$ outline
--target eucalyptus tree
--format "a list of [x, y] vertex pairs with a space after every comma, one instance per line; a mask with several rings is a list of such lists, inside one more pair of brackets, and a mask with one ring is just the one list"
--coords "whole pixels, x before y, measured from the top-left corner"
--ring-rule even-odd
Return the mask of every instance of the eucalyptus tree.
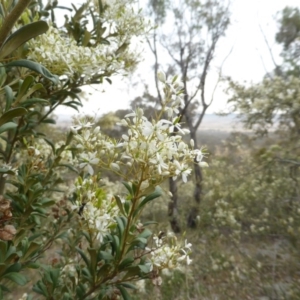
[[[184, 122], [189, 130], [192, 142], [197, 148], [198, 144], [197, 137], [197, 132], [209, 107], [213, 100], [213, 95], [207, 98], [207, 79], [210, 68], [216, 55], [217, 46], [221, 38], [224, 36], [230, 22], [229, 2], [212, 0], [201, 1], [199, 0], [180, 0], [176, 1], [150, 0], [149, 5], [150, 9], [149, 14], [157, 25], [157, 27], [152, 36], [148, 41], [149, 46], [154, 56], [155, 61], [154, 65], [155, 79], [158, 101], [161, 102], [161, 95], [158, 86], [157, 72], [164, 69], [168, 73], [178, 73], [183, 83], [184, 102], [179, 110], [177, 122]], [[188, 227], [195, 227], [196, 223], [197, 207], [201, 200], [202, 186], [201, 188], [202, 176], [201, 168], [197, 162], [194, 166], [195, 176], [195, 189], [194, 193], [195, 207], [192, 208], [188, 217]], [[172, 197], [169, 207], [169, 214], [173, 230], [180, 231], [180, 227], [176, 217], [178, 199], [176, 182], [170, 180], [170, 190]]]

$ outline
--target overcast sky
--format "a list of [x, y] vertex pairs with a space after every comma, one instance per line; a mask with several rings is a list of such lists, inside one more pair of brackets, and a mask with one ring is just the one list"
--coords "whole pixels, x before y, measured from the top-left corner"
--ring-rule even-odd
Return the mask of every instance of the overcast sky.
[[[281, 10], [286, 6], [300, 6], [299, 0], [234, 0], [232, 7], [232, 11], [231, 24], [226, 35], [220, 43], [218, 47], [217, 56], [209, 78], [207, 95], [209, 98], [216, 81], [217, 68], [233, 47], [233, 51], [226, 61], [223, 67], [222, 74], [227, 76], [231, 76], [234, 80], [251, 82], [258, 82], [263, 77], [267, 70], [270, 71], [274, 68], [270, 55], [259, 27], [261, 26], [272, 48], [276, 60], [280, 63], [279, 49], [274, 42], [274, 37], [277, 28], [275, 18], [277, 12]], [[113, 86], [108, 85], [100, 86], [96, 89], [87, 89], [91, 94], [87, 103], [84, 103], [84, 109], [81, 114], [85, 113], [98, 116], [104, 113], [127, 107], [130, 100], [137, 96], [142, 94], [143, 88], [141, 84], [131, 88], [127, 81], [122, 80], [117, 77], [113, 77]], [[135, 76], [139, 76], [152, 85], [153, 75], [150, 68], [152, 62], [152, 57], [150, 53], [145, 55], [145, 59], [140, 65]], [[213, 113], [224, 109], [226, 105], [226, 96], [223, 91], [224, 87], [220, 86], [217, 91], [213, 104], [208, 113]], [[74, 115], [74, 110], [68, 110], [63, 108], [56, 112], [64, 118], [67, 115]], [[145, 53], [147, 53], [147, 45], [145, 42]]]

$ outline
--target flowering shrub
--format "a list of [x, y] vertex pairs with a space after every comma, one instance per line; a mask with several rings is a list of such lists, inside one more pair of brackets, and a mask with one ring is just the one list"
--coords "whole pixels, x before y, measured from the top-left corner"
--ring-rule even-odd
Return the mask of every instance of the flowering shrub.
[[[181, 84], [177, 78], [167, 79], [164, 74], [160, 74], [164, 93], [164, 103], [156, 118], [148, 121], [141, 108], [125, 116], [120, 123], [127, 131], [119, 141], [104, 135], [94, 121], [83, 118], [76, 120], [62, 141], [52, 142], [40, 124], [53, 122], [49, 115], [61, 104], [76, 108], [81, 103], [76, 89], [86, 83], [106, 78], [120, 71], [126, 71], [128, 61], [124, 54], [133, 35], [141, 35], [146, 31], [140, 12], [123, 5], [134, 1], [97, 2], [90, 10], [84, 5], [76, 11], [72, 21], [79, 25], [88, 18], [82, 13], [89, 11], [97, 28], [103, 29], [100, 38], [94, 30], [88, 33], [84, 25], [80, 34], [72, 29], [73, 23], [66, 23], [66, 29], [75, 36], [61, 38], [66, 32], [41, 20], [33, 22], [39, 16], [33, 7], [26, 8], [30, 1], [19, 1], [15, 6], [9, 1], [3, 2], [6, 8], [2, 12], [1, 44], [0, 57], [7, 57], [0, 69], [0, 90], [2, 114], [0, 118], [1, 149], [0, 190], [0, 299], [9, 297], [9, 293], [19, 285], [25, 285], [25, 292], [21, 299], [124, 299], [130, 299], [127, 289], [136, 289], [133, 283], [150, 278], [155, 285], [161, 284], [161, 272], [166, 269], [175, 269], [191, 263], [190, 256], [191, 244], [186, 241], [183, 245], [173, 234], [160, 232], [152, 233], [154, 222], [142, 222], [141, 215], [144, 209], [163, 193], [159, 185], [167, 179], [181, 177], [184, 183], [188, 180], [193, 163], [203, 164], [203, 152], [184, 142], [182, 137], [187, 131], [182, 129], [175, 114], [182, 103]], [[17, 28], [9, 38], [4, 25], [8, 19], [13, 26], [23, 11], [22, 21], [25, 25]], [[102, 179], [100, 174], [103, 170], [116, 174], [122, 183], [114, 185]], [[29, 293], [33, 283], [33, 294]]]

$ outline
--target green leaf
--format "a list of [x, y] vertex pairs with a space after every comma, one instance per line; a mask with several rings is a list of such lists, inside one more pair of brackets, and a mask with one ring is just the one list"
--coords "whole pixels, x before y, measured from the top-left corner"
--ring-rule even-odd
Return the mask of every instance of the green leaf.
[[0, 87], [2, 87], [5, 82], [7, 77], [5, 68], [3, 68], [3, 64], [0, 63]]
[[152, 232], [150, 230], [146, 229], [144, 229], [144, 231], [139, 235], [137, 236], [140, 237], [147, 239], [152, 235]]
[[120, 217], [116, 217], [116, 220], [120, 235], [121, 238], [123, 234], [125, 228], [122, 220]]
[[40, 123], [54, 124], [56, 124], [56, 121], [54, 119], [48, 118], [46, 119], [45, 119]]
[[94, 279], [95, 276], [95, 271], [97, 268], [97, 250], [94, 248], [88, 248], [88, 250], [90, 257], [91, 264], [90, 267], [91, 274]]
[[20, 272], [21, 268], [22, 270], [22, 266], [21, 263], [17, 262], [17, 263], [11, 265], [6, 269], [5, 274], [11, 273], [13, 272], [17, 273]]
[[39, 281], [33, 286], [32, 290], [37, 293], [45, 296], [48, 297], [49, 295], [45, 284], [40, 280], [41, 281]]
[[1, 279], [1, 275], [4, 274], [5, 271], [7, 267], [7, 264], [3, 263], [0, 263], [0, 277]]
[[133, 191], [129, 183], [125, 182], [122, 182], [123, 184], [129, 192], [131, 196], [132, 194], [133, 196]]
[[48, 24], [44, 21], [37, 21], [23, 26], [19, 29], [9, 36], [3, 44], [0, 50], [0, 59], [4, 58], [10, 54], [19, 47], [27, 41], [35, 37], [44, 33], [49, 29]]
[[5, 64], [5, 67], [24, 67], [36, 72], [53, 82], [54, 84], [58, 84], [59, 83], [59, 79], [57, 75], [53, 75], [50, 71], [40, 64], [36, 62], [24, 59], [19, 60], [13, 61], [7, 64]]
[[2, 277], [5, 278], [6, 278], [20, 285], [25, 285], [27, 282], [27, 280], [25, 276], [21, 274], [16, 272], [14, 272], [6, 274]]
[[136, 290], [138, 288], [136, 286], [132, 284], [127, 282], [124, 282], [120, 284], [122, 286], [126, 288], [132, 289]]
[[72, 165], [70, 164], [59, 164], [60, 167], [65, 167], [74, 172], [77, 174], [79, 174], [78, 170]]
[[53, 288], [54, 288], [58, 285], [58, 281], [60, 277], [60, 269], [56, 268], [55, 269], [53, 268], [49, 273], [49, 274], [51, 278], [52, 284], [53, 282]]
[[138, 215], [138, 214], [147, 203], [161, 196], [162, 194], [161, 190], [159, 189], [161, 188], [156, 187], [155, 191], [149, 195], [144, 198], [141, 202], [138, 207], [135, 211], [133, 215], [134, 217]]
[[84, 251], [77, 247], [75, 247], [77, 251], [80, 255], [86, 264], [88, 268], [90, 266], [90, 262], [89, 260], [84, 252]]
[[120, 286], [118, 286], [118, 290], [119, 289], [124, 300], [131, 300], [131, 298], [127, 291], [124, 287]]
[[26, 253], [24, 253], [24, 257], [23, 258], [24, 260], [29, 258], [31, 256], [35, 254], [41, 247], [40, 243], [36, 242], [31, 242], [31, 243], [27, 250], [26, 249]]
[[11, 87], [6, 85], [4, 88], [6, 96], [6, 102], [5, 111], [7, 111], [11, 108], [11, 104], [12, 104], [14, 98], [13, 91], [11, 88]]
[[143, 222], [143, 226], [153, 225], [157, 225], [159, 223], [155, 221], [148, 221], [144, 223]]
[[38, 98], [30, 98], [32, 99], [28, 99], [22, 102], [22, 106], [25, 107], [29, 107], [37, 105], [43, 105], [41, 106], [49, 105], [49, 101], [44, 99]]
[[150, 265], [140, 265], [138, 266], [141, 272], [146, 274], [150, 272]]
[[0, 118], [0, 126], [1, 126], [6, 123], [12, 121], [13, 118], [22, 116], [26, 114], [27, 112], [27, 110], [25, 108], [21, 107], [16, 107], [18, 108], [14, 108], [4, 113]]
[[162, 194], [161, 189], [157, 187], [153, 193], [145, 197], [143, 201], [142, 200], [141, 205], [142, 203], [146, 204], [148, 202], [155, 199], [156, 198], [160, 197]]
[[123, 204], [119, 196], [115, 195], [114, 198], [115, 196], [116, 202], [120, 211], [124, 216], [125, 214], [125, 210], [124, 212]]
[[120, 252], [120, 241], [118, 236], [116, 235], [112, 235], [112, 248], [113, 250], [117, 255], [118, 256]]
[[18, 101], [19, 101], [27, 91], [34, 81], [34, 77], [30, 75], [26, 77], [22, 83], [19, 90], [17, 99], [15, 100]]
[[112, 261], [114, 258], [112, 254], [106, 251], [100, 251], [100, 259], [102, 259], [108, 262]]
[[124, 209], [127, 216], [128, 214], [130, 209], [130, 205], [129, 201], [125, 201], [124, 205]]
[[12, 122], [8, 122], [8, 123], [3, 124], [5, 125], [0, 126], [0, 134], [4, 132], [9, 130], [14, 129], [18, 126], [16, 123]]
[[40, 83], [38, 83], [32, 86], [32, 85], [34, 82], [34, 77], [30, 75], [29, 74], [24, 80], [18, 92], [17, 98], [15, 99], [16, 103], [20, 102], [27, 99], [32, 94], [36, 91], [40, 89], [44, 89], [45, 90], [43, 85]]
[[134, 261], [135, 260], [131, 257], [128, 257], [124, 259], [120, 264], [118, 268], [120, 271], [131, 265]]
[[55, 153], [55, 147], [52, 141], [46, 138], [44, 138], [44, 140], [52, 149], [53, 153]]

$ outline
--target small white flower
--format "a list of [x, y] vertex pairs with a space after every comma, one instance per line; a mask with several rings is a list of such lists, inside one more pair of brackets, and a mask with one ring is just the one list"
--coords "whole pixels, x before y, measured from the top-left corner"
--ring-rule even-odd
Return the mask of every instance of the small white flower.
[[79, 164], [79, 168], [83, 169], [83, 168], [87, 170], [87, 172], [91, 175], [95, 174], [94, 173], [93, 167], [90, 165], [93, 165], [98, 164], [99, 160], [96, 156], [97, 153], [95, 151], [94, 153], [88, 152], [89, 153], [84, 153], [80, 154], [79, 159], [79, 160], [83, 161]]

